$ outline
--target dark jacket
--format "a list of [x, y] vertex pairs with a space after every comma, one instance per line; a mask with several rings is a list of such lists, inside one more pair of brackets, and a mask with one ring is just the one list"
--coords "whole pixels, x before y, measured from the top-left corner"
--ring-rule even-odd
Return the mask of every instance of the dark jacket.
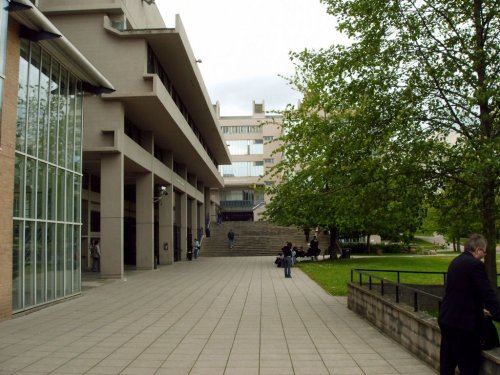
[[287, 257], [291, 257], [292, 255], [292, 251], [290, 246], [284, 246], [282, 249], [283, 256]]
[[495, 320], [500, 320], [500, 308], [495, 291], [491, 287], [485, 269], [483, 262], [476, 258], [469, 252], [464, 252], [453, 260], [449, 265], [445, 293], [441, 306], [438, 320], [439, 324], [454, 328], [459, 328], [466, 331], [473, 332], [479, 331], [483, 315], [483, 309], [486, 308], [492, 315]]

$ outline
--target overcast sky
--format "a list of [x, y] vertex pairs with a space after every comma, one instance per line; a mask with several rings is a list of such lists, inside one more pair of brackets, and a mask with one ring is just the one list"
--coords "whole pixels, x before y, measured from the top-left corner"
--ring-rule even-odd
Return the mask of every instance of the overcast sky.
[[335, 29], [335, 19], [326, 13], [326, 7], [317, 0], [255, 0], [251, 1], [231, 0], [155, 0], [168, 28], [175, 26], [175, 14], [179, 14], [187, 34], [196, 59], [201, 59], [200, 69], [212, 102], [220, 101], [222, 115], [252, 115], [252, 101], [265, 102], [266, 110], [283, 109], [287, 103], [296, 104], [300, 98], [300, 94], [292, 90], [280, 75], [290, 76], [294, 70], [288, 54], [289, 50], [298, 52], [307, 48], [317, 49], [346, 41]]

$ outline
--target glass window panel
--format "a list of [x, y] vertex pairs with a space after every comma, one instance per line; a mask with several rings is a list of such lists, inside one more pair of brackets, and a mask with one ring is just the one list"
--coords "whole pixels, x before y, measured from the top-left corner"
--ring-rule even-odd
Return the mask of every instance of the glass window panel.
[[247, 155], [248, 153], [248, 140], [231, 140], [227, 141], [228, 148], [230, 152], [231, 155]]
[[45, 241], [46, 237], [45, 229], [46, 227], [45, 223], [38, 222], [37, 225], [36, 250], [36, 303], [38, 304], [46, 301], [46, 261], [45, 253], [46, 245]]
[[13, 251], [12, 264], [13, 270], [12, 281], [13, 281], [12, 288], [12, 298], [13, 310], [17, 310], [23, 307], [22, 299], [23, 291], [22, 283], [23, 279], [23, 264], [22, 249], [24, 248], [23, 243], [23, 222], [18, 220], [13, 220]]
[[13, 214], [14, 217], [23, 217], [24, 190], [24, 179], [25, 167], [24, 169], [25, 157], [22, 155], [16, 154], [15, 161], [14, 191]]
[[80, 231], [81, 227], [78, 225], [74, 226], [73, 237], [74, 260], [73, 267], [73, 293], [77, 293], [81, 291], [81, 238]]
[[82, 222], [81, 217], [81, 176], [79, 175], [74, 175], [74, 189], [73, 194], [74, 216], [74, 222], [79, 223], [79, 224]]
[[0, 0], [0, 75], [5, 75], [6, 50], [7, 40], [7, 31], [8, 17], [8, 13], [7, 9], [9, 1], [7, 0]]
[[222, 175], [226, 177], [253, 177], [260, 176], [264, 174], [264, 169], [263, 162], [236, 162], [231, 165], [223, 165], [219, 167]]
[[66, 220], [65, 219], [64, 213], [65, 211], [65, 202], [66, 204], [65, 195], [65, 174], [64, 170], [58, 168], [57, 173], [57, 220], [62, 221]]
[[82, 199], [81, 202], [81, 220], [82, 226], [81, 228], [82, 236], [88, 236], [89, 234], [89, 208], [89, 201], [87, 200]]
[[73, 225], [66, 225], [65, 250], [65, 295], [69, 295], [72, 294], [73, 286], [73, 260], [74, 256], [73, 249]]
[[35, 222], [27, 221], [25, 222], [24, 261], [24, 307], [28, 307], [35, 304], [35, 257], [36, 250], [35, 245], [35, 229], [36, 227]]
[[65, 166], [67, 148], [67, 107], [68, 82], [68, 73], [65, 69], [61, 69], [60, 91], [59, 102], [59, 111], [58, 134], [58, 164], [61, 166]]
[[253, 141], [253, 142], [250, 146], [250, 154], [252, 155], [256, 155], [263, 154], [264, 150], [262, 140], [255, 140], [257, 141]]
[[76, 81], [74, 76], [70, 75], [69, 79], [68, 94], [68, 104], [67, 137], [67, 145], [66, 164], [67, 168], [73, 170], [74, 168], [74, 157], [75, 139], [74, 141], [75, 132], [76, 94]]
[[47, 197], [47, 189], [46, 185], [47, 181], [47, 164], [42, 162], [38, 162], [38, 166], [37, 173], [38, 171], [37, 186], [37, 218], [42, 219], [46, 219], [47, 215], [46, 205]]
[[31, 43], [31, 52], [29, 70], [28, 106], [27, 137], [27, 153], [34, 156], [37, 156], [38, 128], [38, 107], [39, 103], [38, 99], [39, 97], [41, 56], [41, 48], [35, 43]]
[[47, 216], [49, 220], [56, 220], [56, 203], [57, 181], [56, 167], [48, 165], [48, 174], [47, 181], [48, 179], [47, 190]]
[[74, 147], [75, 157], [74, 156], [75, 163], [74, 170], [80, 174], [82, 170], [82, 137], [83, 115], [82, 113], [83, 95], [81, 84], [79, 80], [77, 87], [78, 92], [77, 92], [75, 116], [75, 149]]
[[47, 250], [46, 254], [47, 266], [47, 299], [51, 300], [55, 299], [56, 291], [56, 279], [55, 275], [56, 269], [56, 232], [55, 234], [56, 226], [54, 223], [47, 223]]
[[35, 218], [36, 210], [35, 211], [36, 203], [36, 161], [29, 157], [26, 160], [26, 168], [25, 191], [25, 218]]
[[8, 14], [7, 10], [8, 4], [8, 0], [0, 0], [0, 138], [1, 136], [1, 128], [3, 100], [3, 90], [5, 74], [6, 51], [7, 39], [7, 34]]
[[49, 103], [50, 97], [50, 56], [43, 50], [42, 57], [42, 66], [40, 80], [40, 89], [39, 122], [39, 135], [38, 139], [39, 145], [38, 156], [40, 159], [47, 160], [48, 155], [47, 154], [48, 149], [47, 147], [49, 136], [49, 121], [50, 107]]
[[57, 227], [56, 255], [56, 298], [63, 297], [64, 293], [64, 269], [65, 261], [64, 257], [65, 253], [65, 243], [64, 239], [65, 233], [65, 225], [61, 224], [58, 224]]
[[51, 70], [50, 91], [50, 98], [49, 103], [50, 107], [49, 128], [49, 160], [54, 163], [58, 162], [57, 161], [57, 129], [59, 118], [59, 104], [60, 98], [59, 92], [60, 82], [60, 65], [56, 61], [52, 60]]
[[67, 192], [66, 196], [67, 198], [65, 202], [66, 217], [66, 221], [69, 222], [73, 222], [74, 220], [74, 198], [73, 200], [74, 195], [73, 190], [74, 188], [73, 173], [69, 172], [66, 172], [66, 186]]
[[29, 42], [23, 38], [21, 41], [21, 48], [20, 55], [18, 91], [17, 110], [16, 133], [16, 148], [18, 151], [25, 152], [27, 108], [28, 100], [28, 92], [29, 50]]

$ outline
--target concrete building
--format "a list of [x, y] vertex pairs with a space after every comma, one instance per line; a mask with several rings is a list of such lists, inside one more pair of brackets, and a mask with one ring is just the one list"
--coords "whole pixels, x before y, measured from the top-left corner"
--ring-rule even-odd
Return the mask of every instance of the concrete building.
[[81, 288], [80, 259], [80, 208], [82, 165], [81, 154], [83, 115], [82, 110], [84, 91], [112, 91], [113, 86], [33, 4], [26, 0], [9, 1], [1, 0], [0, 15], [0, 320], [8, 319], [12, 314], [79, 293]]
[[90, 0], [78, 2], [71, 0], [0, 0], [0, 83], [1, 113], [0, 143], [0, 320], [15, 313], [79, 293], [81, 286], [81, 270], [90, 266], [88, 250], [90, 238], [101, 239], [101, 277], [118, 278], [123, 276], [125, 265], [147, 269], [185, 259], [194, 238], [203, 236], [206, 221], [218, 203], [217, 190], [224, 185], [217, 165], [230, 163], [229, 152], [222, 138], [218, 122], [181, 22], [177, 16], [175, 28], [167, 29], [154, 2], [138, 0]]
[[[276, 183], [280, 180], [268, 173], [271, 168], [282, 160], [282, 154], [275, 151], [280, 146], [279, 139], [281, 135], [281, 115], [271, 115], [265, 113], [265, 103], [252, 102], [252, 116], [219, 116], [222, 133], [231, 155], [231, 164], [218, 166], [223, 177], [225, 186], [220, 192], [220, 209], [224, 220], [259, 220], [270, 198], [265, 193], [265, 187]], [[220, 115], [220, 107], [218, 102], [215, 108]]]
[[[80, 3], [70, 0], [38, 0], [39, 7], [49, 18], [115, 85], [116, 92], [87, 101], [84, 113], [87, 124], [84, 129], [83, 157], [82, 246], [87, 249], [91, 238], [100, 239], [101, 255], [101, 277], [122, 277], [125, 264], [141, 269], [153, 269], [157, 264], [166, 265], [185, 258], [195, 238], [201, 237], [215, 202], [211, 202], [211, 190], [221, 188], [223, 180], [217, 169], [218, 165], [230, 162], [228, 150], [222, 138], [216, 116], [179, 16], [173, 29], [167, 29], [154, 2], [133, 0], [88, 0]], [[90, 263], [87, 251], [83, 263], [87, 267]]]

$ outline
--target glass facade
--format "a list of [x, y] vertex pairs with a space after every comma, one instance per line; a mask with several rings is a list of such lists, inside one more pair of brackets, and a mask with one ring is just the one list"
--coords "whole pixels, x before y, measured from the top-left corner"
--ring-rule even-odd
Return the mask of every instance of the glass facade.
[[231, 155], [262, 155], [264, 151], [263, 142], [261, 138], [256, 140], [227, 140], [226, 142]]
[[81, 291], [80, 255], [81, 239], [81, 215], [82, 129], [83, 119], [82, 102], [83, 98], [81, 82], [37, 44], [22, 39], [20, 56], [19, 87], [17, 109], [14, 194], [13, 259], [13, 310], [18, 311], [77, 293]]
[[260, 125], [244, 125], [240, 126], [221, 126], [222, 133], [225, 134], [245, 134], [262, 133], [262, 126]]
[[223, 177], [255, 177], [264, 175], [264, 168], [263, 161], [256, 161], [254, 162], [235, 162], [230, 165], [225, 165], [219, 166], [219, 170]]
[[0, 139], [1, 137], [1, 125], [3, 102], [3, 91], [5, 76], [6, 48], [7, 40], [7, 33], [8, 13], [7, 8], [9, 4], [8, 0], [0, 0]]

